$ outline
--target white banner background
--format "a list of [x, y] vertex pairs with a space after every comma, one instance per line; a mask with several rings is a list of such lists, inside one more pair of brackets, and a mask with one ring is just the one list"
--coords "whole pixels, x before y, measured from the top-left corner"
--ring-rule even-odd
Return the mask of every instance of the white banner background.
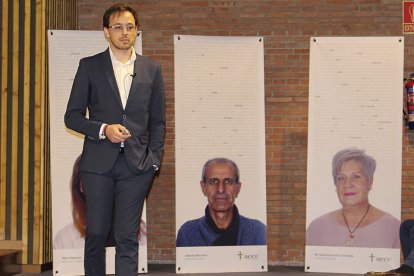
[[[310, 42], [309, 126], [308, 135], [307, 204], [306, 225], [318, 216], [341, 207], [336, 193], [331, 174], [331, 161], [336, 152], [350, 146], [362, 148], [377, 161], [377, 169], [374, 176], [373, 188], [369, 195], [370, 203], [400, 219], [401, 202], [402, 113], [403, 65], [404, 41], [402, 37], [314, 37]], [[314, 272], [363, 273], [371, 270], [384, 271], [398, 267], [400, 262], [400, 251], [396, 249], [380, 249], [306, 246], [305, 270]]]
[[[264, 61], [262, 37], [234, 37], [188, 36], [174, 35], [175, 63], [175, 93], [176, 169], [176, 231], [188, 220], [203, 216], [207, 201], [201, 191], [200, 184], [202, 167], [207, 160], [216, 157], [226, 157], [235, 161], [239, 166], [242, 184], [240, 193], [236, 201], [240, 214], [248, 217], [257, 219], [266, 224], [266, 176], [264, 98]], [[177, 273], [206, 272], [267, 271], [267, 246], [232, 246], [226, 247], [176, 247], [177, 260], [176, 267]]]
[[[52, 231], [54, 239], [59, 230], [72, 222], [70, 182], [74, 160], [82, 153], [83, 136], [67, 129], [64, 124], [64, 115], [67, 103], [80, 59], [84, 57], [94, 55], [105, 50], [109, 46], [102, 31], [82, 31], [48, 30], [49, 61], [49, 92], [50, 114], [51, 174], [52, 198]], [[83, 248], [75, 249], [53, 249], [53, 273], [60, 275], [84, 275], [83, 260]], [[139, 273], [147, 272], [147, 243], [139, 245]], [[114, 274], [114, 248], [107, 248], [107, 274]], [[140, 32], [134, 45], [137, 53], [142, 54], [142, 35]], [[142, 219], [146, 221], [146, 212], [144, 207]]]

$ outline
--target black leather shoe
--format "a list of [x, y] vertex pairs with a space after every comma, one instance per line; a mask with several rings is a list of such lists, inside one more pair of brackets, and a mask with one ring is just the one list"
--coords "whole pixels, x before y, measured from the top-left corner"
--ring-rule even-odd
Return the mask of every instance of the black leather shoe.
[[378, 275], [389, 276], [393, 275], [398, 276], [414, 276], [414, 268], [404, 264], [402, 264], [399, 268], [385, 272], [369, 272], [363, 275], [368, 276], [373, 276]]
[[400, 267], [392, 271], [399, 274], [397, 275], [406, 276], [414, 276], [414, 268], [410, 266], [403, 264]]

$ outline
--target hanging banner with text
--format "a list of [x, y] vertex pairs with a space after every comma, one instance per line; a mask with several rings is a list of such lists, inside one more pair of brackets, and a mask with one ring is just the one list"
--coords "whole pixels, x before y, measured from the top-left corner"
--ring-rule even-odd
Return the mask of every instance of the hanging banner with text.
[[[48, 30], [49, 62], [50, 149], [52, 202], [53, 264], [53, 275], [84, 275], [83, 257], [84, 253], [84, 230], [85, 209], [80, 182], [71, 176], [73, 172], [76, 177], [77, 166], [76, 160], [82, 151], [83, 140], [82, 136], [66, 128], [64, 124], [64, 115], [67, 103], [80, 59], [84, 57], [94, 55], [107, 49], [108, 44], [102, 31], [82, 31]], [[147, 273], [147, 248], [146, 235], [141, 235], [139, 250], [139, 273]], [[106, 274], [114, 274], [115, 268], [115, 247], [108, 247], [106, 251]], [[139, 33], [135, 44], [135, 52], [142, 54], [142, 42], [141, 33]], [[142, 217], [142, 227], [145, 227], [146, 211], [144, 206]]]
[[[264, 92], [264, 56], [263, 37], [230, 37], [174, 35], [175, 84], [176, 216], [177, 245], [176, 250], [176, 273], [184, 273], [267, 271], [266, 212], [266, 182]], [[215, 159], [207, 168], [202, 180], [202, 173], [205, 162]]]
[[401, 199], [402, 137], [404, 39], [402, 37], [312, 37], [310, 43], [308, 156], [307, 180], [306, 245], [305, 270], [311, 272], [350, 273], [360, 274], [369, 271], [387, 271], [400, 266], [400, 255], [399, 227], [400, 223]]

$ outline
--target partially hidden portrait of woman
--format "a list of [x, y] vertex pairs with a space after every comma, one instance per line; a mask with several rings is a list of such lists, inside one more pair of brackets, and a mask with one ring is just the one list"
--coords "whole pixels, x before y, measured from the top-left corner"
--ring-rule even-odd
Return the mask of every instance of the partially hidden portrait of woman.
[[385, 212], [370, 204], [369, 199], [369, 194], [372, 188], [374, 180], [374, 174], [376, 167], [376, 162], [374, 158], [365, 153], [365, 151], [354, 147], [350, 147], [342, 150], [335, 154], [332, 161], [332, 175], [337, 194], [339, 201], [342, 206], [340, 209], [332, 211], [313, 220], [307, 228], [306, 237], [306, 244], [312, 246], [358, 247], [381, 248], [400, 248], [399, 235], [399, 231], [400, 221], [389, 213]]
[[[61, 249], [84, 248], [86, 228], [86, 206], [80, 174], [80, 169], [81, 155], [78, 156], [73, 165], [73, 169], [70, 184], [72, 211], [72, 222], [71, 222], [58, 231], [55, 237], [53, 245], [54, 249]], [[145, 221], [141, 219], [140, 230], [138, 235], [139, 245], [145, 245], [147, 241], [146, 225]], [[106, 247], [114, 246], [115, 244], [112, 230], [106, 242]]]
[[84, 248], [84, 240], [86, 228], [86, 205], [80, 178], [79, 163], [80, 165], [81, 155], [75, 161], [73, 167], [72, 175], [70, 183], [71, 198], [72, 206], [72, 214], [73, 222], [67, 225], [59, 231], [55, 237], [54, 244], [54, 249], [77, 248]]

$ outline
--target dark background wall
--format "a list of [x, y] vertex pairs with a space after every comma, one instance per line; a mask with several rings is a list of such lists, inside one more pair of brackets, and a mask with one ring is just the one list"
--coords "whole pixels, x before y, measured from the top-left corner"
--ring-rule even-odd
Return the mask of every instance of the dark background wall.
[[[265, 85], [266, 129], [268, 256], [269, 264], [304, 265], [305, 231], [306, 181], [309, 43], [311, 36], [402, 36], [402, 2], [398, 0], [290, 0], [268, 1], [241, 0], [237, 1], [177, 0], [156, 0], [138, 1], [126, 1], [138, 10], [143, 38], [143, 54], [162, 63], [167, 99], [167, 123], [166, 150], [161, 174], [156, 180], [148, 202], [149, 248], [149, 262], [171, 263], [175, 261], [175, 211], [174, 106], [174, 63], [173, 34], [236, 36], [263, 36], [265, 44]], [[403, 159], [402, 219], [407, 218], [413, 215], [414, 191], [414, 132], [405, 130], [403, 137]], [[79, 30], [102, 30], [102, 14], [114, 1], [104, 1], [78, 0]], [[405, 35], [405, 76], [414, 71], [414, 40], [412, 36]], [[403, 85], [400, 91], [394, 91], [403, 97]]]

